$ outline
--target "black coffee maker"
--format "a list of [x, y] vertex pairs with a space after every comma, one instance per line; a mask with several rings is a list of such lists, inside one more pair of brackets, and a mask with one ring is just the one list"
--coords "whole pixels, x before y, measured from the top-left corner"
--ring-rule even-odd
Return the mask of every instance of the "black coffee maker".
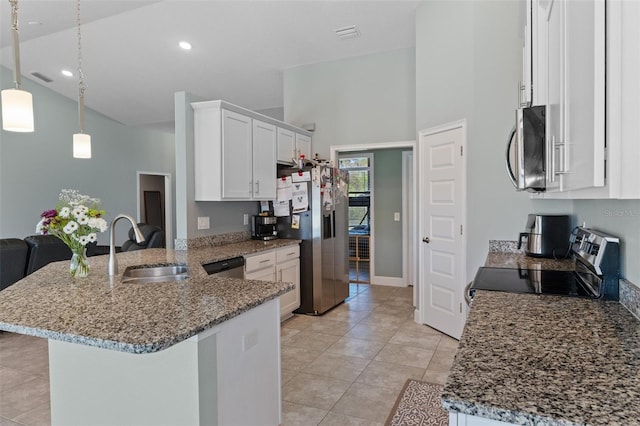
[[275, 216], [253, 216], [251, 224], [252, 239], [261, 240], [272, 240], [278, 238], [277, 233], [276, 227], [277, 221]]

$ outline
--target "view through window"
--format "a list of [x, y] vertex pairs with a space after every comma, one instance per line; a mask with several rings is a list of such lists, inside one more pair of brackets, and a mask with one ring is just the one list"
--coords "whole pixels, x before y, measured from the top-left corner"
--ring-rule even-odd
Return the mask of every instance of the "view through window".
[[343, 158], [339, 159], [339, 168], [347, 171], [349, 175], [349, 185], [348, 189], [349, 195], [349, 233], [369, 234], [370, 226], [370, 171], [371, 159], [369, 155], [362, 155], [362, 156]]

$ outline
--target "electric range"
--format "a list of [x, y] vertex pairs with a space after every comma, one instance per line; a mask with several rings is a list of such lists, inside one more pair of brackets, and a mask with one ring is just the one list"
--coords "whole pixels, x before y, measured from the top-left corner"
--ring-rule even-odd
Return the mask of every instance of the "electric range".
[[598, 231], [582, 227], [576, 227], [570, 238], [570, 251], [576, 262], [576, 269], [572, 271], [564, 271], [537, 269], [513, 269], [489, 267], [480, 267], [466, 295], [468, 303], [477, 290], [483, 290], [524, 293], [542, 294], [612, 300], [619, 300], [618, 288], [620, 261], [619, 246], [619, 238]]

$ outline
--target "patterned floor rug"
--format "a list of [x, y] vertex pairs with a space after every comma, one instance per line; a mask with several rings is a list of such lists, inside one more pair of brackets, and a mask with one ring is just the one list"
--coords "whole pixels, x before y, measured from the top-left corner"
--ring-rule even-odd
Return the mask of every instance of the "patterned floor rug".
[[384, 426], [425, 426], [429, 425], [444, 426], [448, 426], [448, 413], [441, 407], [440, 396], [443, 388], [442, 386], [410, 379], [405, 384]]

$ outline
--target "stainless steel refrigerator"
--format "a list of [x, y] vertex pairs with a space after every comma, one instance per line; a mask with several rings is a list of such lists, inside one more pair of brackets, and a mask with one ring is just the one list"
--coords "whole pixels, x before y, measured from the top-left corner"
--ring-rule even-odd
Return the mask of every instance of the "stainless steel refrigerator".
[[[296, 183], [307, 185], [308, 210], [303, 212], [293, 212], [290, 216], [278, 217], [277, 229], [279, 238], [301, 239], [300, 254], [300, 278], [301, 306], [295, 313], [320, 315], [344, 301], [349, 295], [348, 230], [347, 174], [336, 169], [319, 165], [315, 167], [305, 167], [302, 171], [310, 173], [310, 181]], [[284, 168], [278, 170], [279, 177], [299, 174], [300, 168]], [[296, 230], [294, 216], [300, 219]]]

